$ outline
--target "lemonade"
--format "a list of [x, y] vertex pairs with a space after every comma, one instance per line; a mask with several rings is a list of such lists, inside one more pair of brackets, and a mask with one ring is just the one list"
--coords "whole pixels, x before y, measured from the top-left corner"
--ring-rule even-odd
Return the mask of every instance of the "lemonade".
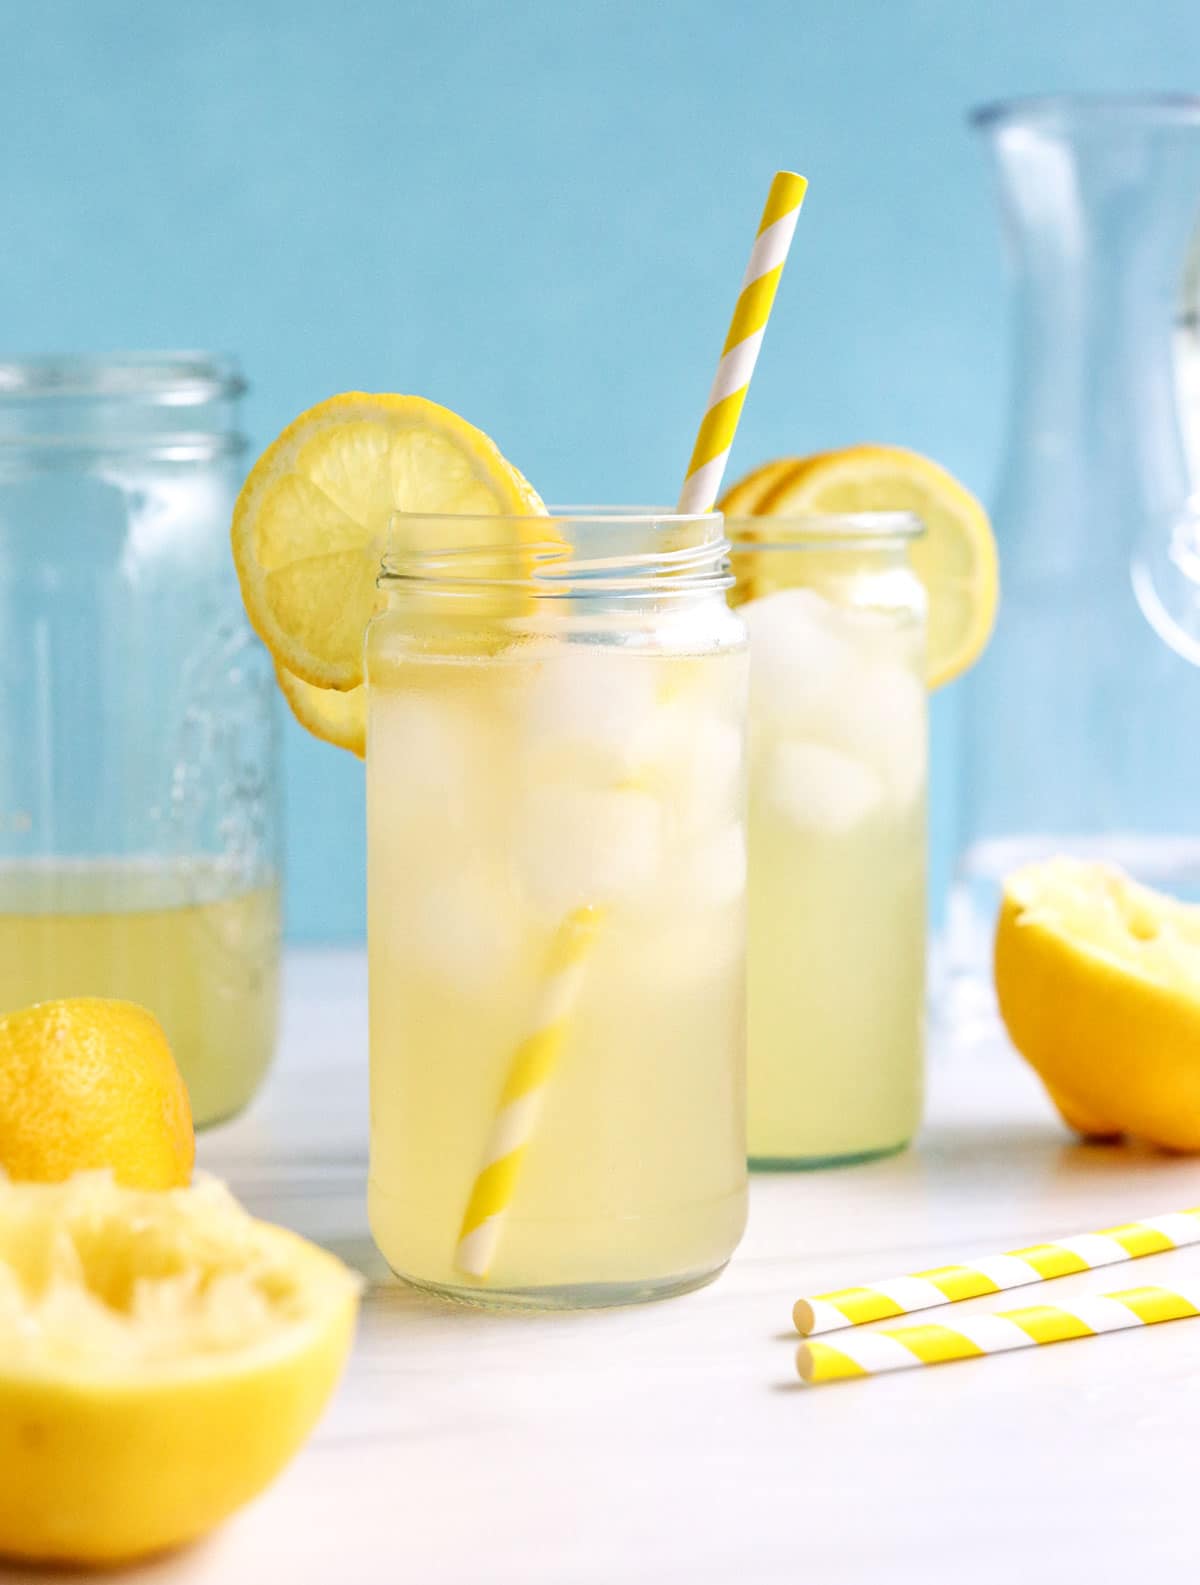
[[234, 1114], [249, 1100], [270, 1059], [275, 1037], [279, 916], [278, 888], [273, 884], [238, 887], [214, 860], [13, 861], [0, 866], [0, 1012], [60, 996], [113, 996], [146, 1005], [162, 1022], [187, 1085], [196, 1124], [212, 1123]]
[[302, 414], [261, 456], [238, 498], [231, 543], [248, 617], [272, 653], [288, 701], [306, 728], [367, 757], [371, 1104], [370, 1219], [376, 1241], [396, 1273], [425, 1288], [474, 1303], [552, 1307], [626, 1303], [686, 1290], [714, 1278], [737, 1245], [745, 1220], [744, 797], [746, 631], [728, 605], [728, 550], [718, 514], [620, 510], [554, 514], [488, 436], [437, 404], [410, 395], [354, 393], [331, 398]]
[[[711, 1278], [727, 1261], [745, 1222], [743, 977], [745, 853], [742, 740], [746, 662], [741, 626], [725, 606], [720, 537], [705, 546], [706, 568], [666, 589], [633, 555], [618, 588], [589, 580], [585, 558], [546, 601], [534, 594], [491, 641], [454, 630], [454, 586], [444, 585], [444, 618], [420, 579], [392, 580], [392, 609], [373, 624], [368, 644], [368, 797], [372, 1231], [391, 1266], [407, 1279], [472, 1300], [566, 1305], [620, 1302], [686, 1289]], [[596, 921], [573, 984], [554, 1011], [563, 1037], [528, 1113], [513, 1112], [524, 1141], [486, 1270], [472, 1270], [460, 1247], [473, 1186], [496, 1152], [496, 1120], [516, 1054], [536, 1022], [565, 922], [585, 912]]]
[[[922, 1094], [926, 835], [926, 708], [923, 600], [906, 561], [911, 519], [879, 519], [869, 531], [862, 520], [747, 520], [751, 531], [770, 540], [735, 555], [742, 613], [751, 634], [748, 1140], [751, 1161], [764, 1166], [816, 1165], [883, 1154], [907, 1144], [918, 1124]], [[745, 525], [730, 524], [736, 546]]]

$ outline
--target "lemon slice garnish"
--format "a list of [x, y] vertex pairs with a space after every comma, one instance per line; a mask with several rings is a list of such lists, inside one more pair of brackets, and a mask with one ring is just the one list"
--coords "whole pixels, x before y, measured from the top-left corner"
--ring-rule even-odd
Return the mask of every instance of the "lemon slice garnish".
[[485, 434], [440, 405], [415, 396], [351, 393], [330, 398], [299, 416], [263, 453], [244, 485], [235, 508], [232, 533], [233, 554], [249, 619], [277, 662], [302, 681], [317, 687], [350, 690], [363, 683], [363, 633], [382, 601], [376, 583], [391, 513], [526, 516], [545, 512], [537, 495]]
[[795, 466], [797, 458], [785, 458], [762, 464], [731, 486], [718, 503], [717, 509], [728, 516], [754, 515], [760, 508], [760, 504]]
[[911, 561], [928, 594], [927, 681], [936, 689], [969, 668], [984, 650], [994, 625], [999, 589], [997, 552], [988, 516], [979, 501], [943, 467], [913, 451], [891, 446], [861, 445], [778, 463], [774, 482], [759, 494], [750, 512], [761, 516], [904, 511], [916, 515], [926, 530], [911, 546]]
[[314, 687], [277, 663], [276, 668], [277, 682], [296, 720], [308, 731], [321, 740], [347, 750], [360, 758], [365, 757], [366, 735], [366, 686], [362, 685], [347, 691]]

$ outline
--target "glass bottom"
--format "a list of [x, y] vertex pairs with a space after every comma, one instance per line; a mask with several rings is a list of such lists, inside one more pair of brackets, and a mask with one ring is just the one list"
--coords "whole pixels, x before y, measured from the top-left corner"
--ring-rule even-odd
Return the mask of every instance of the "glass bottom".
[[749, 1157], [748, 1164], [751, 1171], [770, 1172], [814, 1171], [830, 1168], [848, 1167], [885, 1159], [903, 1153], [911, 1144], [911, 1139], [905, 1139], [898, 1143], [874, 1149], [850, 1153], [818, 1156], [774, 1157]]
[[506, 1289], [487, 1287], [462, 1287], [425, 1281], [392, 1267], [394, 1274], [407, 1285], [420, 1292], [447, 1302], [482, 1309], [504, 1311], [545, 1312], [616, 1308], [673, 1298], [700, 1289], [715, 1281], [729, 1262], [724, 1262], [711, 1270], [660, 1279], [623, 1283], [604, 1283]]

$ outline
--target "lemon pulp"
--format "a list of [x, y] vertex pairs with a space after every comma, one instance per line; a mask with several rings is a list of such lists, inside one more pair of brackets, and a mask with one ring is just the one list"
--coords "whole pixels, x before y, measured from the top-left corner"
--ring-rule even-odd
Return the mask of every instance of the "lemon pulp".
[[13, 1184], [0, 1177], [0, 1553], [89, 1564], [121, 1561], [192, 1539], [261, 1490], [303, 1442], [331, 1391], [350, 1346], [359, 1283], [338, 1261], [292, 1233], [254, 1220], [214, 1181], [160, 1193], [123, 1189], [106, 1173], [84, 1173], [63, 1184]]

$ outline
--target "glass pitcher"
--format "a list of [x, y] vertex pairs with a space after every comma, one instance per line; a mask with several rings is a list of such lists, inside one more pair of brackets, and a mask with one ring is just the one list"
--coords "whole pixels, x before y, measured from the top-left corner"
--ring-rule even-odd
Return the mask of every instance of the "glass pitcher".
[[960, 1034], [991, 1029], [991, 942], [1002, 879], [1014, 866], [1059, 852], [1120, 863], [1142, 881], [1194, 899], [1200, 890], [1200, 670], [1187, 659], [1186, 610], [1193, 597], [1186, 552], [1195, 524], [1176, 363], [1178, 305], [1188, 245], [1200, 210], [1200, 99], [1059, 99], [991, 105], [973, 115], [997, 171], [1015, 287], [1015, 362], [1006, 455], [995, 510], [1003, 590], [998, 624], [988, 651], [966, 682], [962, 782], [963, 841], [949, 913], [949, 1013]]
[[162, 1021], [189, 1090], [196, 1123], [213, 1123], [242, 1109], [261, 1079], [274, 1045], [279, 927], [274, 689], [268, 657], [246, 627], [229, 550], [229, 521], [246, 445], [236, 426], [236, 402], [245, 387], [235, 365], [201, 353], [48, 360], [0, 364], [0, 1010], [61, 996], [103, 994], [142, 1002]]

